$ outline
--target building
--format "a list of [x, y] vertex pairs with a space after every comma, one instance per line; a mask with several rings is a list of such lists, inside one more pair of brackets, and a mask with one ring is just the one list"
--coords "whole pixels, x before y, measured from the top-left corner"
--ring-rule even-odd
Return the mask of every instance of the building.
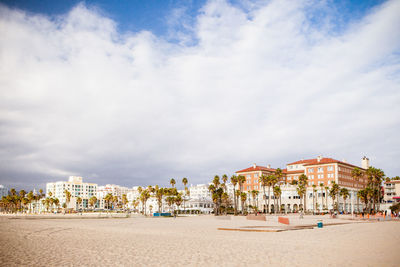
[[104, 186], [99, 186], [97, 190], [97, 194], [96, 194], [98, 199], [104, 199], [107, 194], [112, 194], [113, 196], [117, 196], [120, 201], [122, 199], [122, 195], [127, 194], [131, 190], [127, 187], [125, 187], [117, 185], [112, 184], [108, 184]]
[[384, 184], [384, 202], [387, 203], [392, 203], [392, 204], [400, 202], [400, 180], [389, 180], [391, 181], [386, 181]]
[[190, 198], [197, 199], [211, 199], [211, 194], [209, 190], [208, 189], [209, 184], [199, 184], [197, 185], [190, 185], [189, 190], [190, 194]]
[[[92, 196], [96, 196], [98, 185], [94, 183], [84, 183], [82, 177], [74, 176], [70, 176], [68, 181], [64, 181], [52, 182], [46, 184], [46, 197], [51, 197], [59, 199], [61, 205], [66, 202], [68, 208], [76, 209], [85, 208], [89, 208], [89, 200]], [[65, 189], [71, 193], [71, 198], [68, 204], [65, 193]], [[76, 201], [79, 196], [83, 200], [79, 207]]]
[[352, 176], [352, 170], [357, 167], [364, 172], [369, 166], [369, 159], [365, 157], [362, 160], [362, 168], [348, 163], [345, 160], [341, 161], [330, 158], [324, 158], [321, 156], [316, 157], [318, 158], [312, 159], [302, 160], [287, 164], [287, 168], [285, 170], [287, 182], [291, 182], [293, 180], [297, 180], [301, 174], [305, 174], [308, 178], [309, 186], [322, 184], [330, 186], [334, 180], [339, 186], [360, 189], [364, 188], [367, 184], [367, 177], [361, 177], [357, 182]]
[[8, 194], [8, 188], [2, 185], [0, 185], [0, 200], [3, 196], [7, 196]]
[[245, 177], [246, 179], [245, 183], [242, 186], [242, 191], [246, 191], [259, 190], [261, 189], [261, 185], [259, 181], [260, 177], [264, 175], [267, 176], [273, 174], [277, 170], [270, 167], [272, 166], [268, 165], [266, 166], [268, 167], [260, 166], [259, 166], [254, 163], [252, 167], [247, 168], [236, 172], [236, 175], [241, 175]]
[[[297, 193], [296, 186], [290, 184], [295, 180], [296, 182], [303, 173], [308, 177], [308, 185], [306, 189], [306, 210], [329, 210], [333, 208], [333, 201], [328, 195], [328, 191], [326, 187], [330, 187], [333, 182], [337, 183], [341, 188], [346, 187], [349, 191], [349, 196], [345, 202], [343, 198], [339, 197], [339, 210], [344, 210], [347, 212], [362, 210], [362, 204], [356, 205], [356, 195], [359, 190], [364, 188], [367, 184], [367, 178], [364, 174], [358, 181], [351, 176], [353, 169], [358, 168], [364, 173], [369, 166], [369, 158], [363, 157], [361, 161], [361, 167], [331, 158], [325, 158], [319, 156], [312, 159], [304, 159], [287, 164], [285, 169], [283, 169], [283, 175], [277, 184], [281, 187], [280, 206], [281, 210], [291, 212], [303, 209], [304, 202], [300, 203], [300, 197]], [[262, 175], [267, 175], [274, 174], [276, 170], [269, 165], [266, 167], [253, 164], [253, 166], [236, 172], [236, 175], [243, 175], [246, 179], [241, 191], [248, 192], [247, 205], [253, 205], [258, 202], [258, 209], [262, 211], [273, 211], [278, 202], [274, 200], [273, 189], [268, 193], [267, 188], [264, 197], [263, 189], [259, 180]], [[256, 199], [252, 199], [251, 194], [252, 189], [260, 192]]]

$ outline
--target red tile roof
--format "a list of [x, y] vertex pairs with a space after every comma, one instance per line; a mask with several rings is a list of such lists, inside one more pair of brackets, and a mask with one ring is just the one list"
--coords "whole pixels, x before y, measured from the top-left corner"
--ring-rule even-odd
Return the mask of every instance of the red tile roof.
[[266, 171], [275, 172], [276, 170], [276, 169], [264, 167], [265, 166], [257, 166], [257, 164], [254, 168], [254, 166], [238, 171], [236, 171], [236, 173], [240, 173], [256, 171]]
[[307, 159], [305, 160], [300, 160], [295, 162], [289, 163], [286, 165], [299, 164], [303, 164], [312, 162], [313, 160], [317, 160], [315, 159]]
[[331, 158], [321, 158], [321, 159], [318, 163], [318, 159], [316, 158], [314, 159], [310, 159], [302, 160], [287, 164], [287, 165], [298, 164], [304, 164], [304, 166], [317, 165], [321, 164], [338, 163], [346, 165], [353, 167], [355, 167], [362, 168], [348, 163]]

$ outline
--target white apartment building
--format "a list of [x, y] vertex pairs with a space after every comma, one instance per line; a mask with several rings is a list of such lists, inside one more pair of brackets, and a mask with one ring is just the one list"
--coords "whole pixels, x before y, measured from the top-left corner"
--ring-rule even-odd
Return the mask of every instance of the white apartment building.
[[[80, 208], [88, 208], [88, 201], [92, 196], [96, 196], [98, 185], [94, 183], [84, 183], [82, 177], [74, 176], [70, 176], [68, 181], [64, 181], [52, 182], [46, 184], [46, 197], [50, 197], [51, 192], [51, 197], [59, 199], [61, 206], [64, 202], [67, 204], [67, 208], [79, 209]], [[71, 199], [69, 203], [66, 202], [65, 189], [71, 193]], [[82, 200], [80, 207], [77, 207], [76, 200], [79, 196]]]
[[108, 184], [104, 186], [98, 186], [96, 195], [98, 199], [104, 199], [107, 194], [111, 194], [114, 196], [118, 196], [118, 199], [121, 200], [123, 194], [127, 194], [132, 190], [127, 187], [125, 187], [113, 184]]
[[209, 190], [208, 189], [209, 184], [199, 184], [197, 185], [190, 185], [189, 190], [191, 199], [211, 199], [211, 194]]
[[391, 181], [386, 181], [384, 184], [384, 201], [387, 203], [392, 203], [400, 202], [400, 180], [389, 180]]
[[2, 185], [0, 185], [0, 200], [3, 196], [7, 196], [8, 194], [8, 188]]

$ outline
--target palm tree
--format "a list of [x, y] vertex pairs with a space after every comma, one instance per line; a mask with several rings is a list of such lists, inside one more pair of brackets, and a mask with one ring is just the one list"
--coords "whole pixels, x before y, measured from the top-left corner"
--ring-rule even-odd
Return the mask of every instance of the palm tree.
[[[360, 178], [363, 176], [363, 172], [358, 168], [357, 167], [353, 169], [351, 174], [354, 179], [357, 183], [357, 187], [358, 187], [358, 183]], [[357, 212], [359, 212], [359, 198], [357, 193]]]
[[222, 203], [224, 204], [225, 210], [225, 215], [227, 215], [228, 209], [230, 204], [229, 197], [228, 193], [227, 192], [223, 192], [222, 195]]
[[179, 213], [179, 208], [182, 203], [183, 199], [182, 200], [182, 196], [179, 192], [178, 194], [175, 198], [175, 203], [178, 209], [178, 215]]
[[265, 188], [268, 184], [268, 177], [264, 175], [263, 175], [259, 178], [259, 182], [260, 182], [263, 189], [263, 196], [265, 204], [265, 213], [267, 213], [267, 206], [268, 208], [266, 193]]
[[122, 196], [122, 204], [125, 210], [126, 210], [126, 206], [128, 202], [127, 196], [128, 195], [124, 194]]
[[170, 181], [171, 186], [174, 188], [176, 183], [175, 179], [172, 178]]
[[325, 188], [325, 198], [326, 206], [326, 210], [328, 210], [328, 193], [329, 187], [327, 186], [323, 187]]
[[64, 190], [64, 192], [66, 199], [66, 201], [67, 207], [71, 199], [71, 194], [68, 190]]
[[253, 204], [255, 215], [256, 213], [257, 209], [258, 211], [258, 206], [256, 202], [256, 198], [258, 197], [259, 191], [255, 190], [253, 190], [252, 189], [251, 194], [253, 200]]
[[313, 184], [312, 186], [313, 188], [313, 212], [315, 215], [315, 209], [318, 204], [317, 197], [315, 195], [316, 191], [317, 193], [316, 187], [317, 186]]
[[22, 207], [21, 208], [24, 213], [24, 211], [26, 206], [29, 202], [28, 198], [24, 197], [22, 197], [20, 201], [21, 201]]
[[[241, 175], [239, 175], [238, 177], [237, 175], [239, 187], [239, 194], [237, 194], [237, 197], [239, 201], [239, 197], [242, 198], [242, 195], [243, 185], [246, 180], [245, 176]], [[242, 204], [242, 215], [244, 212], [244, 207]]]
[[277, 213], [278, 209], [279, 206], [279, 210], [280, 212], [280, 207], [281, 203], [278, 203], [279, 199], [281, 195], [281, 188], [279, 186], [275, 186], [273, 189], [274, 197], [274, 204], [275, 202], [275, 198], [277, 203], [276, 206], [278, 208], [275, 208], [275, 214]]
[[244, 206], [245, 202], [247, 199], [247, 194], [245, 192], [241, 192], [240, 195], [241, 202], [242, 206], [242, 214], [244, 214]]
[[35, 198], [34, 193], [33, 195], [33, 191], [30, 191], [27, 195], [28, 203], [30, 204], [29, 207], [29, 213], [31, 213], [31, 204]]
[[146, 215], [146, 205], [147, 201], [150, 197], [150, 192], [147, 190], [143, 190], [140, 196], [140, 199], [142, 203], [142, 210], [144, 215]]
[[321, 190], [321, 212], [323, 209], [323, 195], [324, 183], [321, 182], [319, 185]]
[[349, 192], [347, 188], [341, 188], [340, 193], [340, 194], [342, 197], [344, 201], [344, 213], [346, 213], [346, 199], [348, 198], [349, 194]]
[[307, 210], [306, 202], [307, 194], [307, 188], [308, 182], [307, 184], [308, 178], [305, 174], [301, 174], [299, 177], [299, 184], [304, 187], [302, 190], [303, 192], [304, 190], [304, 212], [308, 211]]
[[97, 200], [96, 196], [92, 196], [89, 200], [89, 204], [93, 209], [94, 207], [97, 202]]
[[278, 180], [276, 176], [272, 174], [273, 175], [268, 175], [267, 177], [268, 193], [268, 214], [270, 211], [270, 199], [271, 197], [270, 190], [272, 186], [272, 189]]
[[221, 178], [222, 182], [222, 186], [225, 192], [227, 191], [227, 189], [226, 184], [228, 180], [228, 176], [225, 174], [223, 174]]
[[78, 205], [78, 206], [80, 210], [80, 206], [82, 202], [82, 198], [80, 197], [78, 197], [76, 201]]
[[135, 212], [136, 211], [139, 204], [139, 201], [136, 199], [135, 198], [132, 202], [132, 204], [134, 208]]
[[22, 200], [25, 196], [26, 194], [25, 190], [20, 190], [19, 193], [19, 198], [20, 208], [22, 211]]
[[368, 179], [368, 184], [371, 188], [373, 192], [373, 199], [372, 197], [373, 203], [373, 207], [374, 213], [376, 210], [376, 202], [378, 202], [378, 209], [379, 211], [380, 196], [381, 188], [381, 184], [383, 180], [385, 175], [383, 171], [379, 169], [373, 167], [369, 167], [366, 172]]
[[156, 186], [156, 189], [155, 196], [157, 200], [158, 206], [158, 213], [161, 213], [162, 211], [162, 200], [164, 195], [165, 189], [163, 188], [158, 188], [158, 186]]
[[236, 190], [236, 186], [238, 182], [238, 180], [237, 176], [233, 175], [231, 178], [231, 182], [233, 186], [234, 196], [233, 195], [234, 201], [234, 215], [237, 215], [237, 205]]
[[278, 167], [275, 171], [275, 175], [277, 178], [279, 183], [280, 182], [281, 182], [282, 177], [284, 177], [283, 171], [279, 168]]
[[364, 202], [365, 206], [363, 210], [365, 211], [367, 209], [368, 201], [368, 193], [366, 188], [361, 190], [360, 189], [357, 193], [357, 197], [363, 202]]
[[166, 199], [167, 205], [169, 206], [169, 210], [171, 210], [171, 208], [173, 205], [175, 201], [175, 197], [173, 196], [168, 196]]
[[117, 207], [118, 209], [119, 205], [119, 199], [117, 195], [116, 195], [112, 197], [113, 208]]
[[[333, 181], [332, 184], [329, 194], [332, 199], [333, 203], [333, 208], [335, 211], [335, 201], [336, 197], [339, 193], [340, 192], [340, 188], [338, 184], [335, 183], [335, 181]], [[338, 212], [339, 207], [339, 203], [337, 201], [336, 206], [336, 211]]]
[[107, 204], [107, 209], [110, 210], [110, 201], [111, 203], [113, 199], [113, 195], [110, 193], [108, 193], [104, 198], [104, 200]]
[[57, 209], [57, 213], [59, 209], [59, 206], [60, 202], [58, 198], [55, 198], [53, 202]]
[[[299, 183], [297, 184], [298, 186], [296, 188], [297, 194], [298, 194], [300, 198], [299, 211], [300, 209], [300, 205], [302, 205], [302, 199], [305, 194], [306, 190], [305, 191], [305, 186], [303, 184]], [[304, 212], [304, 208], [303, 206], [303, 210]]]

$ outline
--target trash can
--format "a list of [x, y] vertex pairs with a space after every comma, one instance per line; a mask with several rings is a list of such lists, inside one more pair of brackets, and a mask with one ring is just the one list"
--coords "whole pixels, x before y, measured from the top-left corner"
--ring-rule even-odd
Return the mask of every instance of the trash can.
[[317, 223], [318, 228], [323, 228], [323, 224], [322, 220], [319, 220]]

